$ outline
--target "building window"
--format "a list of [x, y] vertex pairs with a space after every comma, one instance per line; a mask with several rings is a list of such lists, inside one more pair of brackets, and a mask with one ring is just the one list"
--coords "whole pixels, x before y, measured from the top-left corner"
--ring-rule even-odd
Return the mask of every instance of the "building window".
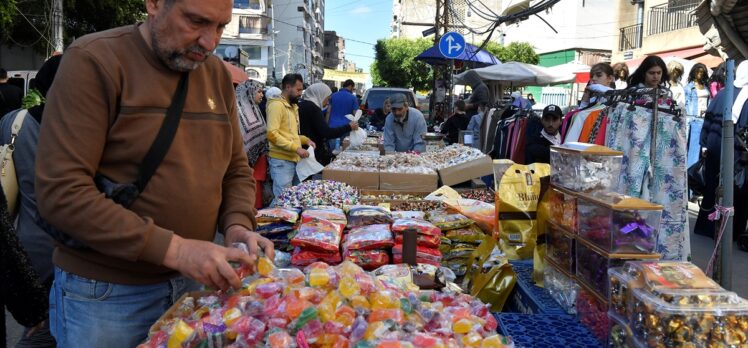
[[247, 73], [249, 78], [259, 79], [260, 78], [260, 74], [257, 70], [253, 69], [247, 69]]
[[634, 49], [641, 48], [642, 42], [642, 24], [637, 24], [630, 26], [624, 27], [620, 29], [619, 51], [625, 51]]
[[239, 16], [239, 33], [254, 34], [267, 34], [268, 32], [267, 27], [264, 22], [260, 17], [250, 16]]
[[243, 49], [247, 52], [249, 61], [250, 60], [261, 60], [262, 56], [262, 47], [258, 46], [243, 46]]
[[239, 9], [250, 9], [257, 10], [261, 9], [261, 7], [260, 0], [234, 0], [233, 5], [234, 8]]

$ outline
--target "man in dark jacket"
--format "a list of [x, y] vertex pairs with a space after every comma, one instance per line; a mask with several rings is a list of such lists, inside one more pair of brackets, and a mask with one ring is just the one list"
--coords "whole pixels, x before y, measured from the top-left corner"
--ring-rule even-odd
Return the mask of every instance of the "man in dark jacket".
[[540, 163], [550, 163], [550, 147], [553, 145], [560, 145], [561, 141], [559, 131], [561, 124], [561, 120], [563, 115], [560, 108], [555, 105], [548, 105], [543, 111], [541, 121], [543, 128], [539, 133], [532, 135], [528, 135], [525, 152], [525, 164]]
[[464, 79], [472, 87], [472, 93], [466, 104], [466, 113], [469, 118], [479, 112], [479, 107], [485, 107], [490, 101], [490, 93], [488, 88], [479, 75], [474, 70], [470, 70], [465, 73]]
[[4, 69], [0, 68], [0, 117], [1, 117], [8, 113], [21, 107], [23, 95], [23, 91], [18, 87], [9, 83], [8, 82], [8, 72]]
[[455, 114], [445, 121], [441, 128], [441, 133], [447, 135], [447, 139], [450, 144], [455, 144], [459, 142], [459, 132], [466, 130], [468, 125], [470, 121], [470, 117], [466, 115], [465, 110], [465, 101], [460, 100], [455, 103]]

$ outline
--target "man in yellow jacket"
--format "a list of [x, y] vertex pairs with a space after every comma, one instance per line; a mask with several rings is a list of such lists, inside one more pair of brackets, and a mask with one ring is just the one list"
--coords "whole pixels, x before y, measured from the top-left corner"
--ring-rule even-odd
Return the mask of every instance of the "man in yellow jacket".
[[309, 152], [301, 146], [306, 145], [315, 147], [314, 142], [299, 133], [299, 124], [298, 101], [302, 93], [303, 85], [303, 78], [298, 74], [287, 74], [282, 80], [282, 92], [280, 97], [269, 100], [267, 106], [267, 135], [270, 147], [269, 156], [270, 175], [273, 181], [273, 194], [277, 198], [284, 188], [298, 184], [299, 180], [296, 174], [296, 164], [300, 159], [309, 157]]

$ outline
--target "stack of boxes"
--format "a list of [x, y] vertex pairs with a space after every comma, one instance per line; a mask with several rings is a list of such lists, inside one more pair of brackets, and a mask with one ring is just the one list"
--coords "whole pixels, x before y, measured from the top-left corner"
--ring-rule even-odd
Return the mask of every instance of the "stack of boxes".
[[551, 195], [550, 204], [551, 216], [546, 233], [547, 239], [547, 266], [544, 271], [546, 288], [568, 313], [573, 314], [602, 342], [608, 341], [610, 329], [608, 307], [610, 303], [608, 269], [621, 266], [628, 260], [658, 260], [660, 255], [654, 254], [662, 207], [645, 201], [615, 193], [621, 168], [622, 153], [600, 146], [577, 143], [571, 143], [551, 148]]

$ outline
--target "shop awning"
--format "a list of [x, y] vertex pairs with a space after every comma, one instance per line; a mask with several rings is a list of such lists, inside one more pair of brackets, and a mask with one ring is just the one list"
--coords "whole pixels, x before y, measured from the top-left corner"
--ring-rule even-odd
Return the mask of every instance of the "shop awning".
[[625, 62], [630, 69], [638, 67], [645, 58], [650, 55], [655, 55], [659, 56], [663, 59], [667, 57], [677, 58], [703, 63], [709, 68], [716, 67], [723, 60], [719, 57], [711, 55], [704, 50], [703, 46], [693, 46], [684, 48], [678, 50], [664, 51], [648, 53], [644, 56], [640, 58], [626, 61]]

